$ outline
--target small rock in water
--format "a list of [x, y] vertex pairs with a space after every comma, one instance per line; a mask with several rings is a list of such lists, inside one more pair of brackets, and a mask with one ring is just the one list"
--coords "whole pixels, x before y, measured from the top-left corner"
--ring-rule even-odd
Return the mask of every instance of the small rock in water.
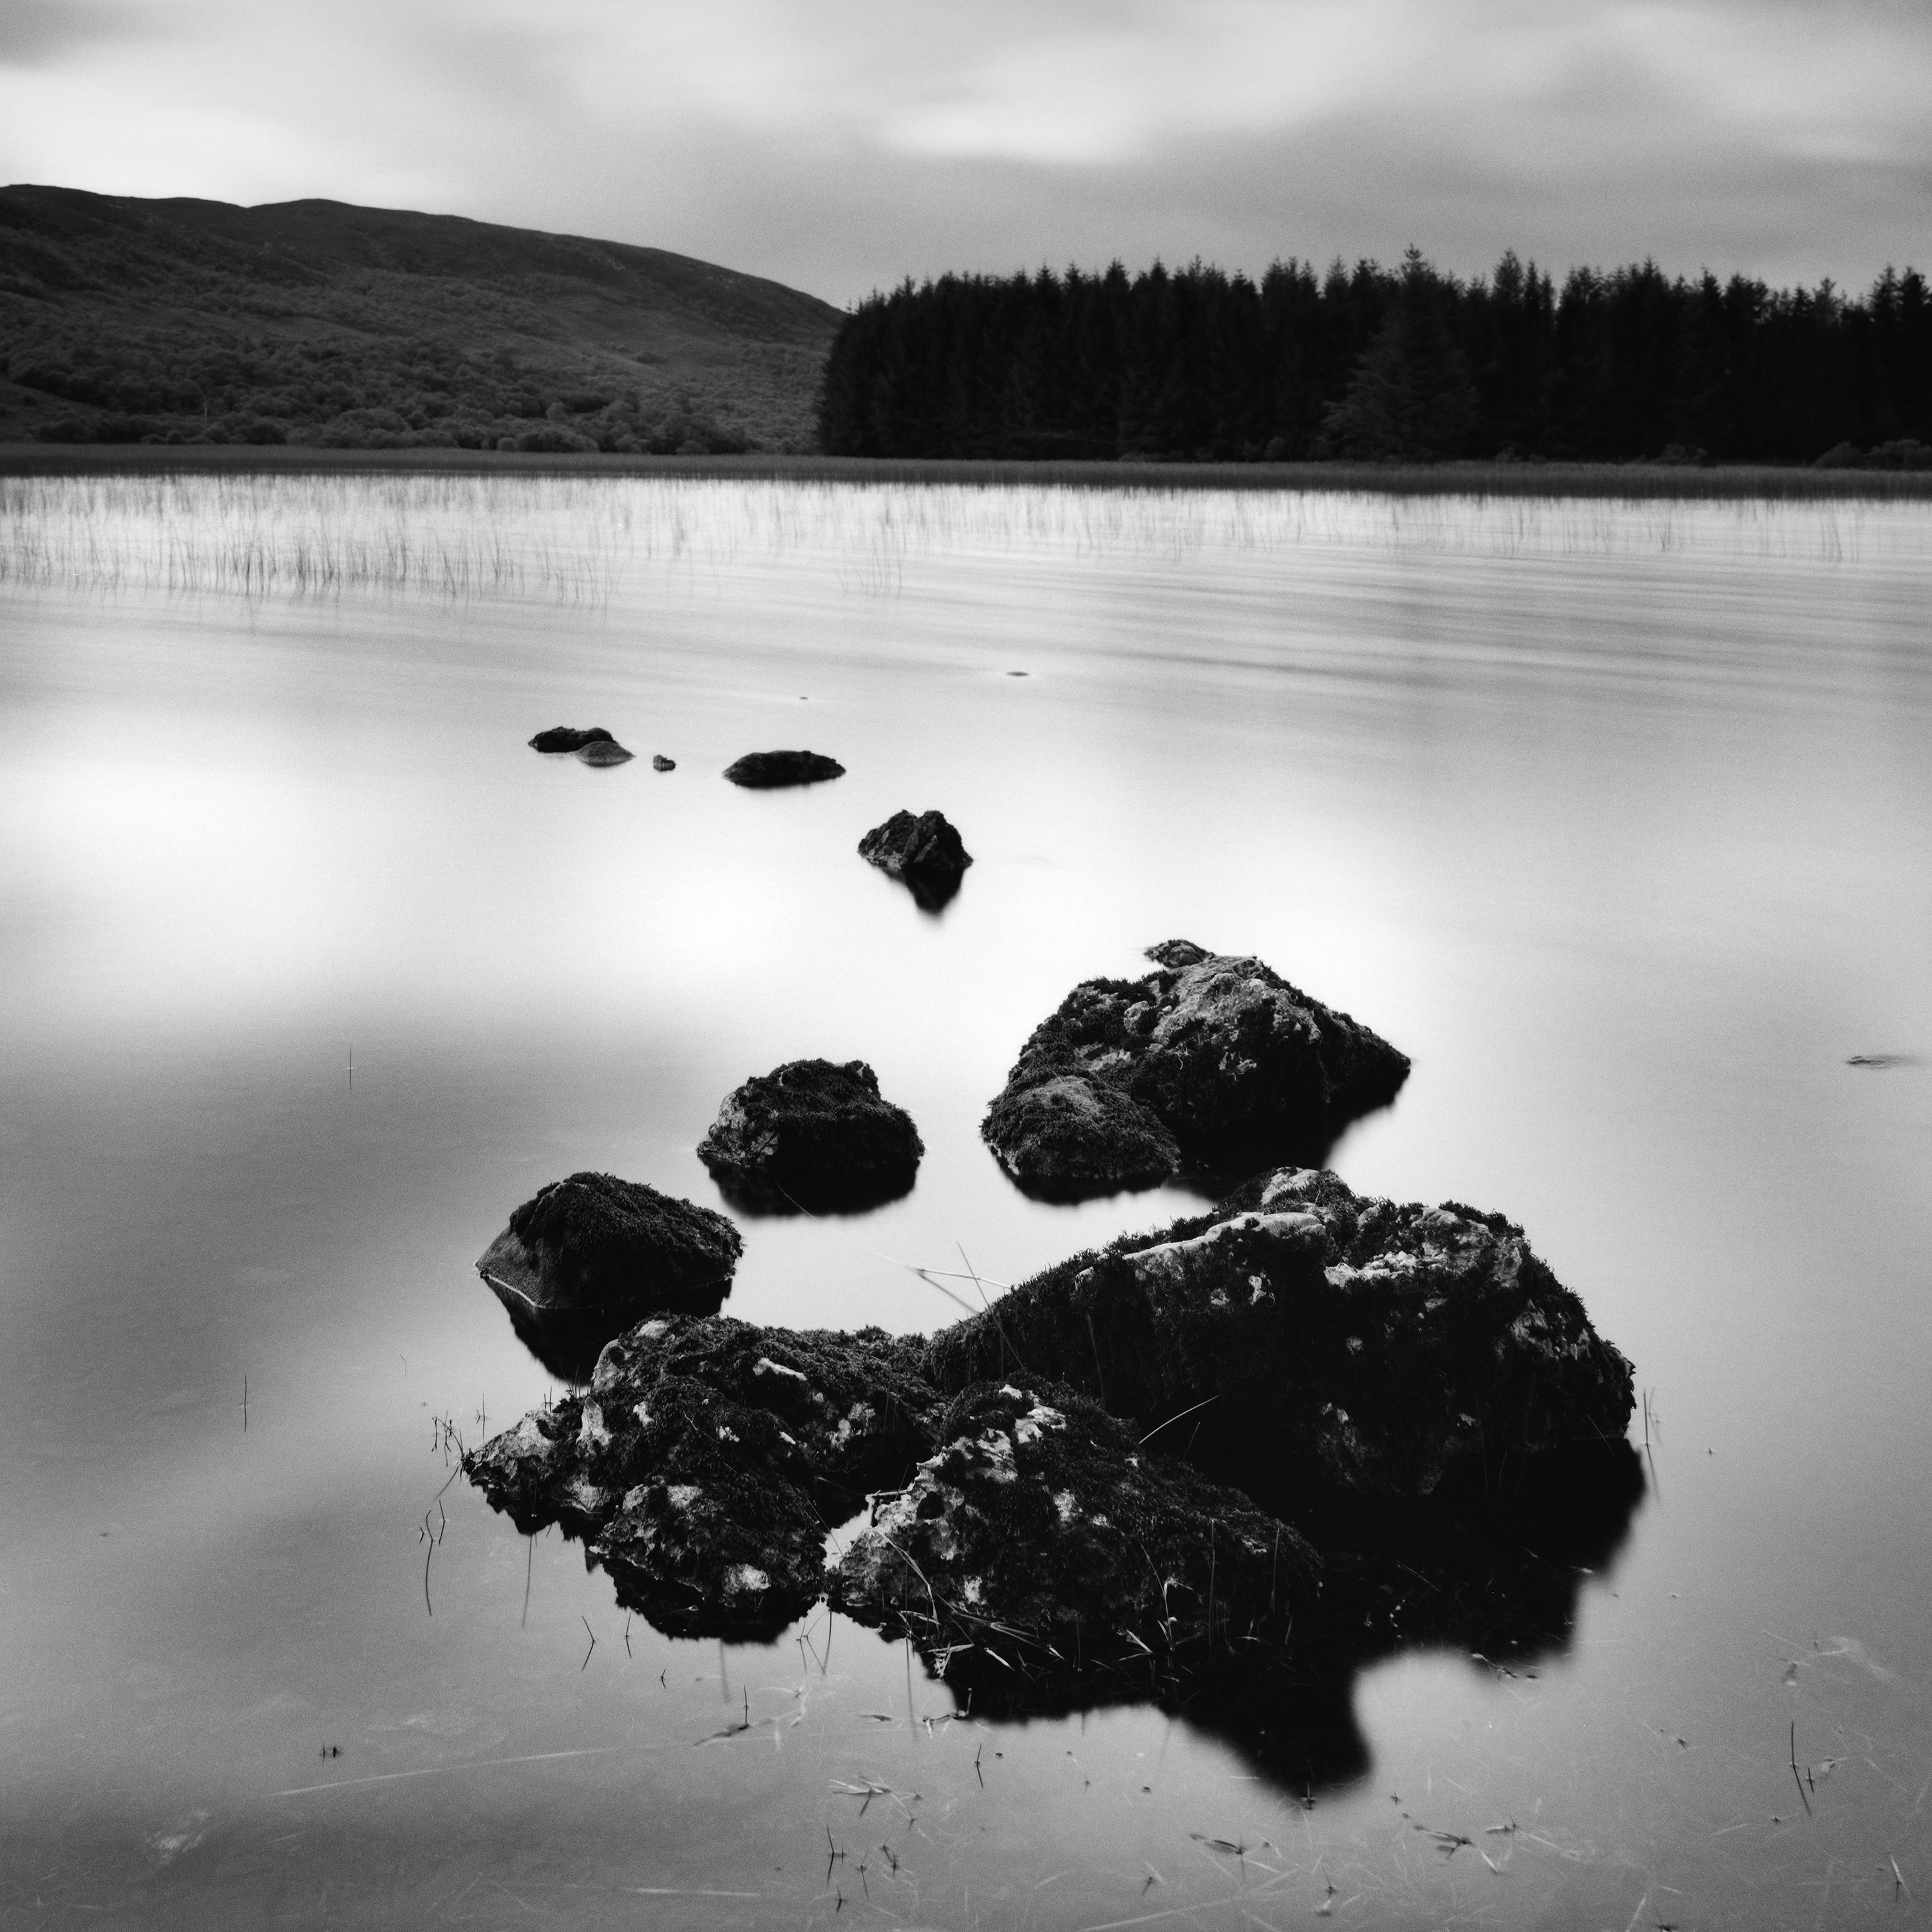
[[541, 1314], [596, 1310], [628, 1310], [630, 1318], [652, 1310], [713, 1307], [729, 1283], [742, 1250], [742, 1238], [730, 1220], [715, 1211], [612, 1174], [583, 1172], [548, 1186], [512, 1213], [508, 1226], [478, 1261], [478, 1272], [501, 1298]]
[[662, 772], [676, 770], [675, 761], [661, 754], [653, 754], [652, 762], [654, 770]]
[[[1299, 991], [1255, 957], [1216, 955], [1190, 941], [1174, 939], [1148, 950], [1162, 970], [1135, 982], [1098, 979], [1081, 983], [1030, 1037], [982, 1125], [982, 1138], [1023, 1185], [1070, 1192], [1148, 1185], [1174, 1169], [1162, 1161], [1164, 1133], [1188, 1161], [1240, 1174], [1284, 1155], [1319, 1156], [1348, 1120], [1392, 1100], [1408, 1072], [1408, 1059], [1366, 1028]], [[1101, 1095], [1108, 1088], [1132, 1104], [1123, 1108]], [[1026, 1098], [1037, 1089], [1050, 1089], [1038, 1102]]]
[[820, 782], [843, 776], [845, 768], [834, 759], [806, 750], [779, 750], [747, 754], [725, 770], [724, 777], [737, 785], [749, 788], [772, 788]]
[[590, 742], [579, 748], [576, 754], [583, 763], [596, 766], [613, 766], [629, 761], [634, 754], [613, 740], [604, 739]]
[[571, 753], [580, 751], [585, 745], [596, 742], [614, 742], [612, 734], [602, 728], [584, 728], [558, 726], [541, 731], [529, 741], [530, 747], [545, 753]]
[[1873, 1070], [1886, 1070], [1919, 1064], [1918, 1056], [1906, 1054], [1881, 1053], [1871, 1054], [1856, 1054], [1850, 1057], [1846, 1064], [1850, 1066]]
[[747, 1082], [728, 1096], [697, 1151], [716, 1178], [769, 1204], [806, 1208], [871, 1205], [902, 1195], [911, 1186], [924, 1147], [910, 1114], [881, 1097], [874, 1071], [862, 1060], [838, 1064], [816, 1058], [789, 1063]]
[[974, 863], [957, 830], [936, 809], [918, 814], [902, 808], [862, 837], [857, 848], [860, 856], [884, 872], [907, 884], [922, 907], [936, 910], [957, 893], [964, 868]]

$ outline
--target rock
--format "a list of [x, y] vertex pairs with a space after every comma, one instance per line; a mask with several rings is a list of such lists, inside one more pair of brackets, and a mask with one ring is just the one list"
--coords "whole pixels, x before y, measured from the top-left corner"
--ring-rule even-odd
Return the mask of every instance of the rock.
[[579, 1172], [544, 1187], [512, 1213], [508, 1226], [478, 1261], [478, 1271], [506, 1303], [520, 1302], [537, 1314], [611, 1310], [627, 1312], [629, 1319], [650, 1311], [713, 1307], [730, 1281], [742, 1250], [742, 1238], [729, 1219], [712, 1210], [608, 1174]]
[[1268, 1502], [1322, 1496], [1428, 1498], [1455, 1471], [1485, 1486], [1523, 1459], [1570, 1444], [1622, 1441], [1633, 1408], [1633, 1370], [1509, 1221], [1454, 1202], [1429, 1210], [1355, 1195], [1331, 1172], [1286, 1168], [1252, 1181], [1215, 1210], [1062, 1262], [932, 1338], [926, 1363], [931, 1380], [952, 1391], [1024, 1369], [1075, 1385], [1143, 1430], [1174, 1426], [1192, 1461]]
[[845, 768], [833, 759], [808, 751], [782, 750], [747, 754], [727, 768], [723, 776], [735, 784], [751, 788], [771, 788], [815, 783], [842, 776]]
[[1088, 1072], [1069, 1070], [1050, 1075], [1032, 1085], [1010, 1086], [992, 1102], [981, 1132], [1004, 1166], [1027, 1192], [1046, 1198], [1077, 1199], [1118, 1190], [1154, 1186], [1174, 1173], [1182, 1164], [1180, 1147], [1161, 1121], [1124, 1092]]
[[1280, 1632], [1307, 1601], [1320, 1565], [1297, 1532], [1181, 1463], [1141, 1451], [1130, 1432], [1087, 1398], [1054, 1384], [1023, 1378], [1023, 1384], [979, 1382], [958, 1396], [939, 1418], [940, 1444], [902, 1490], [872, 1498], [868, 1522], [849, 1544], [832, 1582], [832, 1601], [855, 1618], [911, 1633], [926, 1652], [942, 1651], [949, 1678], [982, 1646], [1003, 1666], [1064, 1676], [1202, 1660], [1234, 1638]]
[[586, 1540], [586, 1556], [612, 1574], [620, 1600], [670, 1633], [772, 1636], [824, 1592], [824, 1527], [850, 1514], [868, 1488], [896, 1481], [930, 1442], [935, 1395], [916, 1374], [917, 1341], [895, 1341], [874, 1329], [844, 1336], [761, 1329], [726, 1318], [671, 1318], [644, 1323], [604, 1348], [586, 1390], [532, 1415], [464, 1458], [465, 1473], [526, 1532], [556, 1522]]
[[614, 740], [604, 739], [591, 741], [580, 747], [576, 754], [580, 761], [593, 766], [609, 766], [630, 761], [634, 754]]
[[1139, 981], [1095, 980], [1081, 983], [1028, 1040], [982, 1126], [982, 1136], [1015, 1177], [1035, 1186], [1099, 1191], [1162, 1178], [1150, 1123], [1063, 1086], [1044, 1108], [1017, 1104], [1027, 1091], [1070, 1079], [1119, 1091], [1171, 1135], [1182, 1157], [1209, 1171], [1246, 1172], [1270, 1158], [1321, 1156], [1348, 1120], [1392, 1100], [1408, 1073], [1408, 1059], [1360, 1023], [1302, 993], [1256, 958], [1214, 955], [1187, 940], [1171, 940], [1149, 950], [1160, 969]]
[[653, 769], [660, 772], [669, 772], [676, 769], [675, 761], [661, 754], [653, 754], [652, 762]]
[[614, 742], [613, 734], [602, 728], [582, 728], [560, 726], [541, 731], [529, 741], [530, 747], [545, 753], [574, 753], [593, 742]]
[[937, 910], [957, 894], [964, 869], [974, 862], [957, 830], [936, 809], [916, 814], [902, 809], [862, 836], [857, 849], [861, 856], [890, 876], [907, 884], [923, 908]]
[[909, 1114], [881, 1097], [874, 1071], [862, 1060], [841, 1064], [814, 1059], [791, 1062], [748, 1081], [729, 1095], [697, 1150], [715, 1178], [763, 1204], [782, 1204], [808, 1208], [873, 1204], [902, 1195], [911, 1187], [924, 1146]]

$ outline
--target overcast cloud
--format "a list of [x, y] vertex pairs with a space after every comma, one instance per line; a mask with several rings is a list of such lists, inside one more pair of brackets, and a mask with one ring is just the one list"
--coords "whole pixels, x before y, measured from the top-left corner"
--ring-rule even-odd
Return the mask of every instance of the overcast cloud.
[[251, 202], [316, 195], [646, 242], [772, 276], [842, 303], [910, 274], [1199, 256], [1254, 273], [1277, 256], [1395, 257], [1412, 242], [1448, 268], [1482, 271], [1508, 246], [1554, 267], [1654, 256], [1672, 271], [1742, 269], [1778, 281], [1866, 281], [1888, 261], [1932, 268], [1932, 3], [1904, 0], [0, 0], [0, 178]]

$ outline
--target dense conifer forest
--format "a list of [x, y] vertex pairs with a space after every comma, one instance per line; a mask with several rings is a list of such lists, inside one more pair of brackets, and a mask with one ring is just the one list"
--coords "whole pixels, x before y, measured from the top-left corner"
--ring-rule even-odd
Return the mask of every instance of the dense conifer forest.
[[820, 409], [819, 440], [827, 453], [874, 457], [1438, 460], [1453, 458], [1794, 463], [1932, 468], [1932, 303], [1921, 274], [1888, 270], [1866, 294], [1773, 288], [1743, 278], [1670, 278], [1652, 264], [1552, 277], [1507, 254], [1492, 276], [1468, 282], [1438, 272], [1413, 250], [1398, 268], [1277, 262], [1258, 282], [1205, 266], [994, 277], [954, 276], [872, 296], [847, 317], [830, 350]]

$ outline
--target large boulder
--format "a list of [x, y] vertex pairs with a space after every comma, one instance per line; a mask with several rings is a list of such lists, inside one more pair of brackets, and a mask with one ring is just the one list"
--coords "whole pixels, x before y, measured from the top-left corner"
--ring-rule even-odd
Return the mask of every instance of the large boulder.
[[714, 1309], [729, 1283], [742, 1250], [742, 1238], [730, 1220], [715, 1211], [611, 1174], [583, 1172], [547, 1186], [518, 1208], [477, 1263], [478, 1272], [507, 1304], [543, 1316], [572, 1312], [619, 1311], [632, 1319], [651, 1311]]
[[850, 1335], [760, 1329], [724, 1318], [668, 1318], [642, 1324], [605, 1347], [586, 1390], [531, 1414], [464, 1459], [468, 1476], [526, 1532], [556, 1522], [585, 1540], [587, 1557], [610, 1570], [622, 1601], [673, 1634], [772, 1635], [824, 1592], [824, 1526], [850, 1514], [868, 1489], [898, 1481], [929, 1443], [937, 1396], [917, 1372], [919, 1346], [870, 1330]]
[[531, 748], [547, 754], [566, 754], [580, 752], [587, 744], [615, 742], [612, 734], [603, 728], [574, 728], [560, 725], [540, 731], [528, 742]]
[[1407, 1500], [1430, 1496], [1454, 1471], [1487, 1488], [1528, 1456], [1569, 1444], [1621, 1441], [1633, 1408], [1633, 1371], [1510, 1221], [1452, 1202], [1431, 1209], [1355, 1195], [1331, 1172], [1286, 1168], [1255, 1180], [1215, 1210], [1063, 1262], [932, 1339], [928, 1375], [950, 1391], [1023, 1370], [1068, 1383], [1265, 1502], [1339, 1495]]
[[[982, 1126], [982, 1136], [1016, 1178], [1033, 1188], [1076, 1193], [1148, 1184], [1165, 1177], [1154, 1158], [1166, 1134], [1183, 1160], [1210, 1172], [1245, 1173], [1274, 1158], [1321, 1155], [1350, 1119], [1392, 1100], [1408, 1072], [1408, 1059], [1366, 1028], [1298, 990], [1256, 958], [1214, 954], [1188, 940], [1171, 940], [1148, 950], [1159, 970], [1142, 980], [1082, 982], [1029, 1038]], [[1102, 1087], [1123, 1096], [1134, 1112], [1097, 1100]], [[1045, 1104], [1025, 1105], [1023, 1096], [1041, 1088], [1052, 1093]]]
[[939, 1444], [902, 1490], [873, 1498], [867, 1520], [843, 1552], [832, 1588], [834, 1603], [859, 1619], [908, 1631], [926, 1653], [942, 1652], [949, 1676], [982, 1648], [1001, 1666], [1052, 1673], [1102, 1672], [1150, 1660], [1165, 1670], [1258, 1635], [1279, 1634], [1307, 1599], [1320, 1566], [1295, 1530], [1256, 1509], [1244, 1495], [1208, 1482], [1185, 1464], [1141, 1450], [1131, 1432], [1087, 1397], [1054, 1384], [1023, 1377], [1022, 1384], [979, 1382], [961, 1393], [938, 1418]]
[[748, 788], [772, 788], [820, 782], [843, 776], [845, 767], [830, 758], [806, 750], [778, 750], [745, 754], [726, 769], [723, 776], [736, 784]]
[[903, 808], [863, 836], [857, 848], [860, 855], [889, 876], [906, 884], [922, 908], [938, 910], [957, 894], [964, 869], [974, 862], [957, 830], [936, 809], [916, 814]]
[[755, 1204], [819, 1208], [872, 1204], [904, 1194], [912, 1185], [924, 1147], [910, 1114], [881, 1096], [876, 1074], [863, 1060], [839, 1064], [812, 1058], [784, 1064], [766, 1075], [753, 1077], [728, 1095], [697, 1151], [718, 1180]]

